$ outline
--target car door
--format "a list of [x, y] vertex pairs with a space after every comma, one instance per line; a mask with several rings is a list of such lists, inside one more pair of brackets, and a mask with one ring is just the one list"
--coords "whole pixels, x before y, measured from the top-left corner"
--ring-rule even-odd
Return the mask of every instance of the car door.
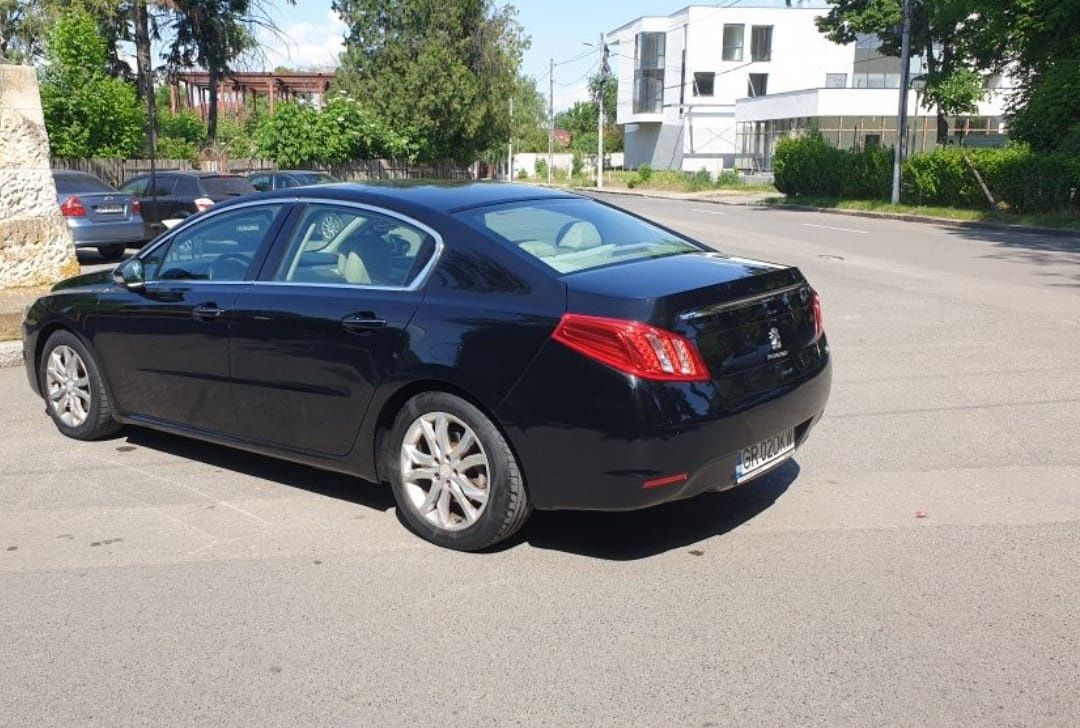
[[229, 335], [232, 305], [261, 263], [289, 204], [283, 200], [270, 204], [255, 204], [226, 209], [179, 228], [138, 257], [144, 268], [145, 285], [134, 290], [118, 286], [101, 296], [95, 319], [94, 344], [101, 357], [117, 408], [123, 413], [203, 430], [236, 433], [236, 418], [229, 378]]
[[294, 212], [289, 233], [282, 236], [255, 283], [241, 291], [233, 306], [231, 360], [240, 433], [253, 440], [339, 458], [349, 453], [375, 388], [408, 360], [410, 334], [407, 327], [422, 298], [421, 286], [443, 245], [434, 230], [384, 210], [357, 205], [312, 202]]

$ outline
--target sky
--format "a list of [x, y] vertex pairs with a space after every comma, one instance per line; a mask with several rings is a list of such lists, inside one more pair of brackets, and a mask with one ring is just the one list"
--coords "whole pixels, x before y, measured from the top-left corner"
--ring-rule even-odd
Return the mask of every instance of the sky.
[[[555, 107], [558, 111], [587, 96], [586, 78], [597, 68], [598, 56], [583, 44], [596, 44], [600, 33], [610, 31], [642, 15], [667, 15], [689, 4], [688, 0], [515, 0], [512, 4], [519, 10], [518, 19], [533, 42], [523, 59], [523, 72], [535, 78], [542, 94], [548, 95], [548, 60], [569, 61], [556, 67]], [[330, 0], [298, 0], [293, 7], [280, 0], [272, 0], [275, 10], [272, 16], [282, 32], [282, 38], [263, 37], [266, 58], [249, 63], [254, 68], [284, 66], [300, 68], [333, 66], [341, 49], [345, 26], [330, 7]], [[610, 63], [615, 69], [619, 59], [613, 56]]]

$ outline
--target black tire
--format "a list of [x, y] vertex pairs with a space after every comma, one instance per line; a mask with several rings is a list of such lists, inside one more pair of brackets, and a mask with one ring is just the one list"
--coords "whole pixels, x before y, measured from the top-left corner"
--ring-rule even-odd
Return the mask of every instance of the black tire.
[[126, 251], [126, 245], [122, 244], [115, 244], [111, 245], [98, 246], [97, 250], [101, 258], [107, 261], [117, 261], [123, 256]]
[[[509, 538], [523, 526], [532, 509], [516, 458], [498, 428], [477, 408], [467, 401], [445, 392], [426, 392], [413, 397], [402, 408], [396, 418], [380, 455], [380, 471], [389, 479], [401, 517], [414, 532], [429, 541], [445, 548], [463, 551], [479, 550]], [[426, 519], [410, 499], [403, 482], [400, 459], [402, 444], [410, 426], [424, 414], [445, 412], [459, 419], [472, 429], [487, 457], [490, 474], [487, 484], [488, 497], [486, 504], [473, 524], [459, 530], [444, 529]]]
[[[46, 342], [38, 367], [39, 382], [48, 413], [62, 434], [77, 440], [93, 440], [105, 438], [116, 433], [122, 427], [113, 417], [113, 410], [95, 357], [85, 345], [74, 335], [67, 331], [61, 330], [52, 334]], [[66, 346], [73, 350], [82, 361], [89, 389], [90, 403], [85, 420], [76, 426], [64, 422], [50, 400], [47, 372], [51, 355], [59, 346]]]

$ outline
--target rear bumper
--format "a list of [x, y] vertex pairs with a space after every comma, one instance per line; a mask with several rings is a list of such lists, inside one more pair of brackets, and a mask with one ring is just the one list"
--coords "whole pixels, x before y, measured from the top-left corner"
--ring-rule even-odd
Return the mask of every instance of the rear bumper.
[[121, 244], [132, 244], [139, 243], [146, 239], [146, 228], [141, 218], [120, 222], [92, 222], [83, 218], [65, 218], [76, 247], [92, 247], [100, 245]]
[[[540, 509], [634, 510], [735, 486], [737, 453], [743, 448], [794, 427], [797, 448], [802, 445], [822, 415], [831, 389], [831, 361], [823, 339], [811, 366], [781, 385], [749, 397], [731, 391], [731, 382], [675, 383], [647, 382], [623, 375], [550, 343], [497, 412], [521, 461], [533, 505]], [[684, 475], [686, 479], [661, 487], [643, 488], [646, 481]]]

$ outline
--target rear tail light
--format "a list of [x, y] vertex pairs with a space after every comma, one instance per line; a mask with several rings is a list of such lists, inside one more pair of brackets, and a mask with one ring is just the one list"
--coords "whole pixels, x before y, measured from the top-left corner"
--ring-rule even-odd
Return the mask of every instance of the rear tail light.
[[194, 199], [194, 203], [197, 209], [197, 211], [202, 212], [214, 206], [214, 201], [208, 198], [202, 197]]
[[814, 319], [814, 341], [820, 339], [824, 332], [822, 306], [818, 292], [812, 292], [811, 303]]
[[132, 215], [137, 215], [141, 214], [141, 204], [138, 198], [132, 198], [130, 207]]
[[81, 217], [86, 216], [86, 209], [81, 200], [76, 196], [72, 195], [63, 202], [60, 207], [63, 216], [68, 217]]
[[652, 380], [673, 381], [703, 381], [709, 379], [709, 372], [696, 347], [691, 341], [675, 333], [638, 322], [568, 313], [563, 316], [551, 338], [593, 359], [625, 373]]

